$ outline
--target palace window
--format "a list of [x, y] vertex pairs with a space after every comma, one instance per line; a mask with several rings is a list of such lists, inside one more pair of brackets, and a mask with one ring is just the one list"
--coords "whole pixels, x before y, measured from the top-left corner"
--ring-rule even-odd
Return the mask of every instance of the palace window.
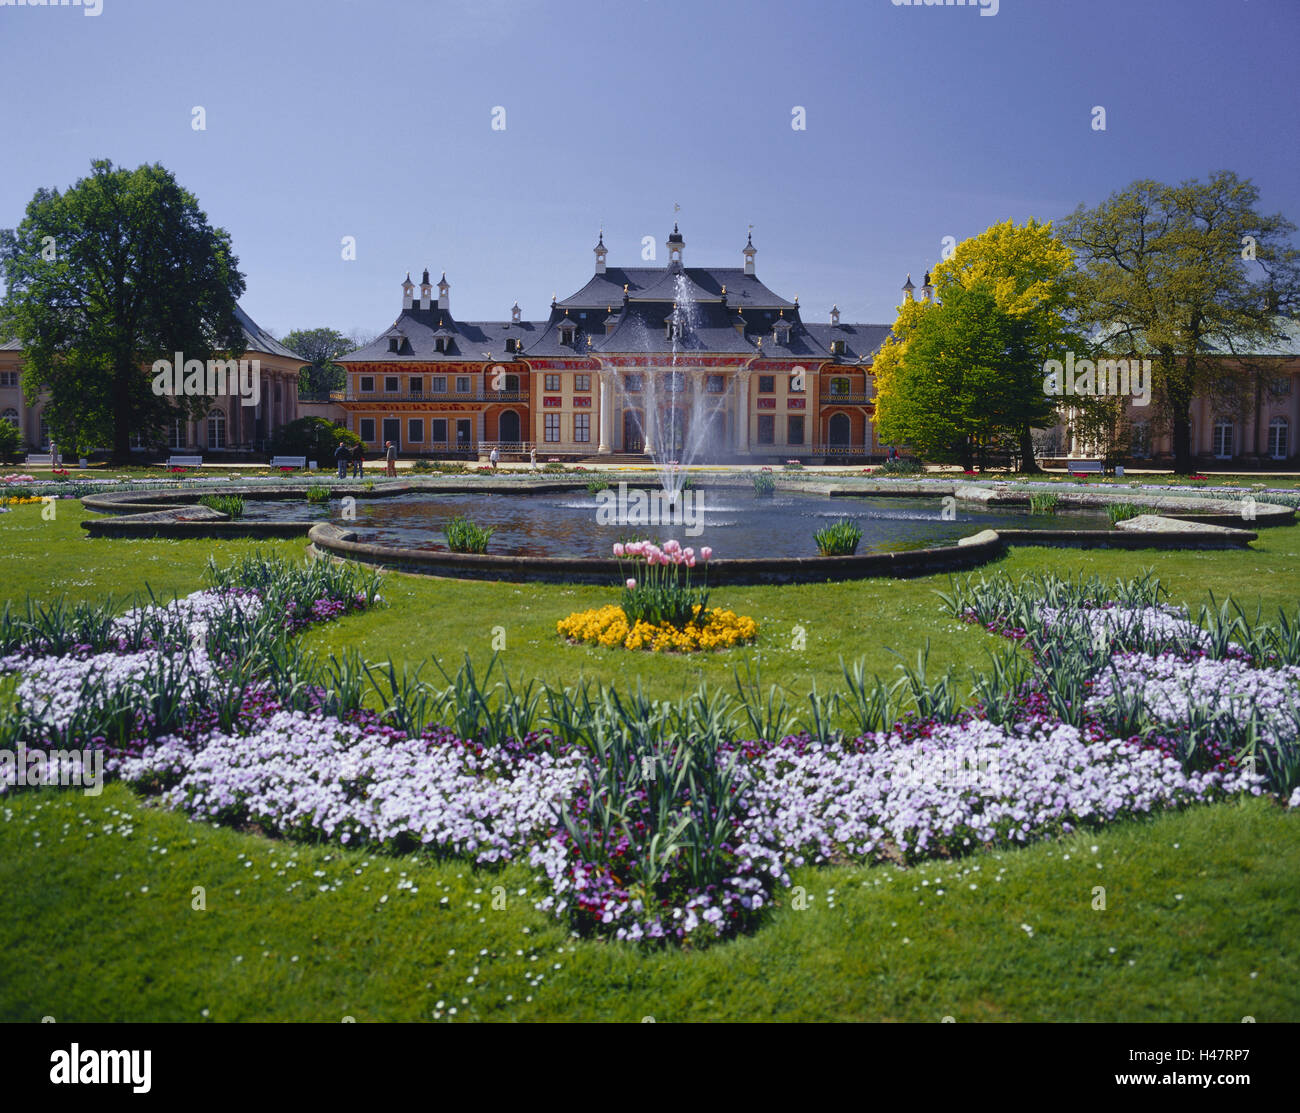
[[507, 338], [505, 342], [505, 350], [510, 353], [519, 352], [519, 340], [516, 338]]
[[850, 380], [845, 377], [836, 377], [829, 380], [829, 394], [834, 395], [847, 395], [850, 391]]
[[186, 448], [186, 421], [178, 418], [171, 422], [168, 429], [168, 448], [175, 450]]
[[710, 374], [706, 376], [706, 389], [707, 393], [720, 394], [724, 392], [725, 388], [725, 383], [724, 376], [720, 374]]
[[566, 344], [570, 344], [574, 342], [576, 326], [572, 321], [562, 322], [560, 326], [560, 330], [561, 343]]
[[771, 375], [760, 375], [758, 378], [758, 393], [763, 394], [775, 393], [775, 376]]
[[375, 441], [375, 418], [361, 418], [359, 424], [359, 435], [362, 441], [369, 443]]
[[629, 374], [624, 377], [624, 388], [627, 392], [634, 393], [642, 392], [643, 386], [643, 379], [641, 374]]
[[686, 381], [684, 373], [680, 372], [667, 372], [662, 376], [662, 380], [665, 390], [670, 392], [677, 393], [683, 392], [686, 388]]
[[390, 393], [397, 393], [399, 390], [399, 378], [396, 376], [385, 377], [385, 384], [384, 391]]
[[558, 391], [562, 388], [560, 384], [561, 376], [558, 374], [554, 374], [548, 373], [544, 375], [544, 389], [548, 391]]
[[757, 420], [757, 444], [774, 444], [775, 418], [771, 415], [760, 415]]
[[207, 419], [208, 437], [208, 449], [221, 449], [225, 447], [226, 433], [226, 415], [221, 409], [214, 409], [209, 412]]
[[463, 394], [472, 392], [471, 376], [456, 376], [455, 381], [455, 385], [456, 393]]
[[1213, 433], [1212, 450], [1215, 457], [1219, 459], [1230, 459], [1233, 454], [1233, 437], [1234, 427], [1232, 423], [1227, 421], [1220, 421], [1215, 424]]
[[18, 387], [18, 371], [0, 371], [0, 387]]
[[448, 350], [448, 338], [444, 337], [438, 337], [435, 342], [436, 352], [445, 354]]
[[432, 443], [436, 445], [444, 445], [447, 441], [447, 419], [431, 419], [430, 425], [431, 429], [430, 434]]
[[585, 443], [590, 441], [590, 425], [591, 415], [587, 413], [583, 413], [574, 415], [574, 442]]
[[443, 394], [447, 393], [447, 376], [431, 376], [431, 393], [438, 394]]
[[395, 354], [398, 350], [398, 338], [394, 337], [390, 337], [388, 340], [388, 351]]
[[374, 376], [361, 376], [359, 379], [359, 390], [363, 393], [373, 393], [375, 389], [374, 380]]
[[806, 370], [800, 366], [795, 369], [791, 374], [789, 379], [788, 388], [788, 392], [800, 393], [805, 390], [806, 382]]
[[1271, 459], [1278, 460], [1286, 459], [1289, 454], [1289, 424], [1286, 418], [1279, 416], [1271, 420], [1268, 429], [1268, 454]]
[[1151, 440], [1150, 423], [1146, 421], [1133, 422], [1130, 453], [1133, 458], [1138, 459], [1150, 458], [1151, 453]]
[[1292, 389], [1291, 378], [1289, 375], [1282, 375], [1274, 378], [1270, 383], [1269, 388], [1271, 393], [1276, 396], [1286, 396], [1290, 394]]
[[836, 356], [843, 355], [845, 350], [845, 341], [842, 339], [831, 340], [830, 349], [831, 354]]
[[414, 395], [420, 395], [423, 391], [423, 376], [416, 376], [409, 379], [409, 392]]
[[544, 417], [544, 440], [547, 442], [559, 442], [560, 438], [560, 415], [556, 414], [546, 414]]
[[38, 444], [43, 449], [49, 447], [50, 434], [48, 425], [44, 415], [40, 415], [38, 423]]
[[408, 428], [407, 441], [413, 443], [422, 443], [424, 439], [424, 420], [419, 418], [408, 419]]
[[8, 422], [16, 428], [19, 428], [19, 418], [18, 411], [11, 407], [4, 410], [0, 415], [0, 419]]
[[578, 392], [587, 392], [591, 390], [591, 376], [588, 374], [576, 374], [574, 377], [574, 390]]
[[801, 416], [790, 416], [787, 420], [787, 443], [791, 445], [802, 445], [804, 442], [804, 418]]

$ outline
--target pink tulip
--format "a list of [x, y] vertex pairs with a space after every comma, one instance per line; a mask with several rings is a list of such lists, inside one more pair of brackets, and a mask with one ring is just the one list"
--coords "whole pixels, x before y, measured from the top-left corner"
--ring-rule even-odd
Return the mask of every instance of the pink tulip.
[[665, 552], [670, 554], [674, 554], [680, 550], [680, 544], [675, 540], [669, 539], [663, 547]]
[[692, 554], [685, 557], [685, 563], [688, 568], [693, 568], [696, 563], [696, 559], [693, 554]]
[[623, 543], [615, 543], [613, 546], [613, 555], [620, 558], [624, 556], [625, 550]]
[[628, 590], [632, 590], [636, 589], [637, 585], [637, 581], [633, 578], [626, 579], [626, 587]]
[[711, 560], [713, 550], [707, 546], [703, 546], [700, 551], [701, 558], [705, 561]]
[[695, 552], [692, 547], [686, 547], [683, 551], [687, 558], [694, 558]]

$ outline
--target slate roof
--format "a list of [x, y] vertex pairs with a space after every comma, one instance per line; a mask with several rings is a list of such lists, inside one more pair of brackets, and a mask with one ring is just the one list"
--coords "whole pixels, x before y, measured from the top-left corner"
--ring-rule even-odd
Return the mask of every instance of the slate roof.
[[[387, 331], [370, 344], [340, 357], [335, 361], [342, 364], [353, 362], [435, 362], [484, 361], [486, 352], [488, 361], [508, 361], [523, 353], [506, 352], [506, 338], [521, 338], [525, 350], [546, 327], [546, 322], [464, 322], [455, 320], [449, 310], [432, 307], [423, 311], [418, 306], [403, 310], [393, 327], [405, 335], [406, 343], [400, 353], [388, 351]], [[445, 352], [438, 352], [435, 341], [440, 334], [451, 337]]]
[[815, 337], [820, 345], [829, 353], [831, 340], [845, 340], [844, 352], [834, 358], [837, 362], [852, 363], [873, 357], [889, 335], [892, 325], [882, 325], [842, 323], [838, 325], [827, 324], [806, 324], [807, 331]]
[[282, 356], [306, 363], [303, 357], [289, 349], [264, 330], [237, 304], [235, 312], [243, 330], [248, 351]]
[[[602, 274], [594, 274], [583, 288], [556, 304], [561, 308], [585, 308], [621, 304], [624, 284], [628, 285], [628, 295], [631, 300], [650, 298], [671, 301], [677, 296], [674, 291], [676, 271], [664, 266], [624, 268], [611, 266]], [[721, 299], [724, 284], [727, 290], [726, 297], [728, 305], [748, 307], [792, 308], [794, 304], [771, 291], [754, 275], [747, 275], [742, 268], [705, 268], [683, 267], [679, 271], [689, 281], [695, 299]]]

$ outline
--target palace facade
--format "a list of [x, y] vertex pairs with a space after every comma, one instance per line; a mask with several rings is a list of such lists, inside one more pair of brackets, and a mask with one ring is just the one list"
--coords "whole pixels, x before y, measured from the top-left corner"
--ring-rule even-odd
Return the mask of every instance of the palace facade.
[[342, 357], [348, 387], [335, 398], [346, 412], [347, 425], [373, 451], [393, 440], [403, 454], [482, 455], [495, 447], [512, 456], [536, 447], [539, 458], [651, 454], [711, 461], [764, 458], [837, 459], [882, 457], [886, 450], [875, 437], [871, 357], [889, 333], [890, 325], [843, 323], [836, 307], [825, 323], [805, 322], [799, 304], [772, 291], [758, 278], [752, 237], [743, 247], [741, 267], [687, 267], [684, 238], [676, 226], [665, 242], [667, 263], [657, 267], [609, 266], [602, 233], [594, 249], [595, 273], [581, 290], [552, 302], [545, 320], [527, 321], [516, 303], [507, 321], [459, 321], [452, 312], [446, 275], [434, 286], [426, 269], [418, 290], [408, 275], [402, 286], [402, 310], [395, 323], [370, 345]]
[[[156, 454], [160, 449], [184, 454], [231, 454], [237, 457], [267, 452], [274, 435], [282, 426], [299, 417], [298, 379], [304, 360], [262, 329], [240, 306], [235, 309], [243, 331], [246, 349], [238, 358], [259, 361], [260, 397], [257, 406], [245, 407], [238, 396], [214, 397], [206, 414], [197, 420], [178, 415], [165, 429], [162, 446], [147, 444], [138, 435], [133, 438], [133, 448], [143, 455]], [[27, 447], [34, 451], [48, 451], [50, 438], [44, 415], [44, 401], [40, 399], [29, 406], [21, 389], [22, 351], [19, 341], [0, 342], [0, 418], [17, 426]]]

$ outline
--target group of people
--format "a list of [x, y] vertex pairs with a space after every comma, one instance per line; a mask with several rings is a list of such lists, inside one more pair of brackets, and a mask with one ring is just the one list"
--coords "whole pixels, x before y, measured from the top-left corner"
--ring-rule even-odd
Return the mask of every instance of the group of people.
[[[335, 455], [339, 478], [346, 478], [348, 465], [351, 462], [353, 478], [361, 475], [365, 459], [364, 447], [360, 442], [351, 447], [341, 442], [336, 446]], [[397, 447], [394, 441], [384, 441], [384, 454], [386, 465], [386, 476], [396, 477], [396, 465]], [[499, 449], [494, 446], [489, 457], [490, 464], [493, 471], [497, 470], [500, 459]], [[530, 448], [530, 462], [532, 470], [536, 470], [536, 446]]]

